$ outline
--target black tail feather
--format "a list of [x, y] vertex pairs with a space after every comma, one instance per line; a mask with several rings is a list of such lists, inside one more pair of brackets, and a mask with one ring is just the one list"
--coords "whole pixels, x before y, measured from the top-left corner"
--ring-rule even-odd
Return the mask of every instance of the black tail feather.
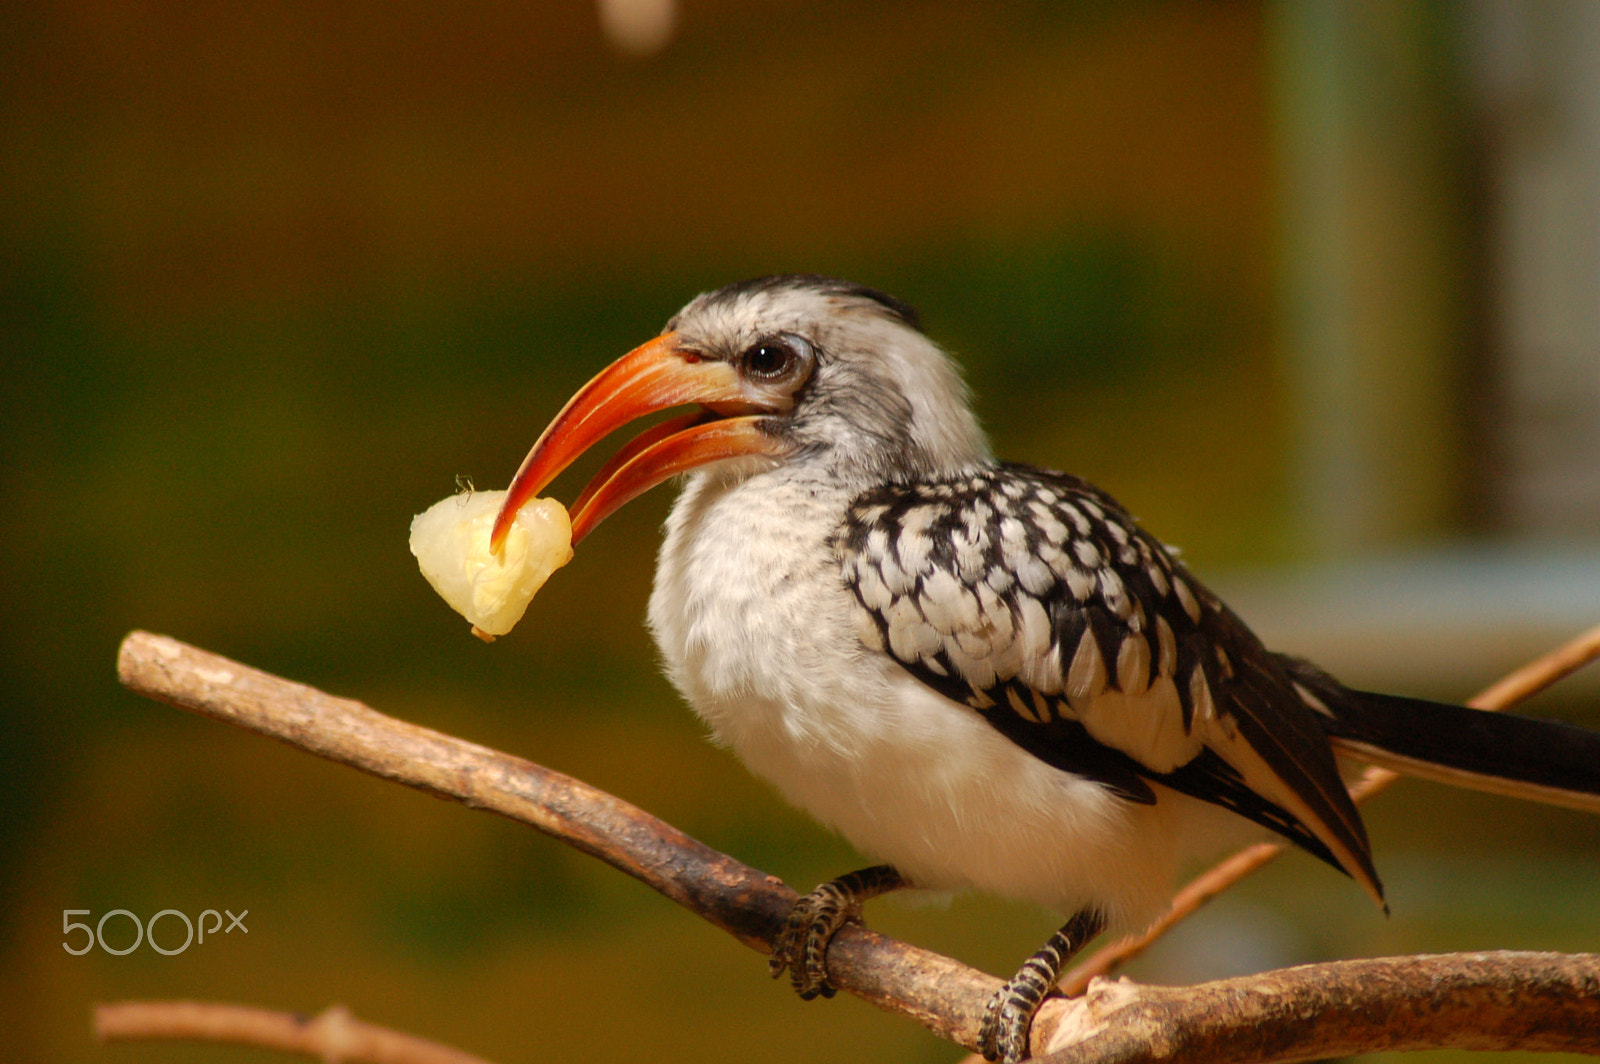
[[1411, 698], [1343, 689], [1341, 698], [1328, 699], [1328, 713], [1318, 715], [1336, 749], [1398, 771], [1474, 788], [1600, 812], [1600, 732], [1561, 722], [1480, 710]]

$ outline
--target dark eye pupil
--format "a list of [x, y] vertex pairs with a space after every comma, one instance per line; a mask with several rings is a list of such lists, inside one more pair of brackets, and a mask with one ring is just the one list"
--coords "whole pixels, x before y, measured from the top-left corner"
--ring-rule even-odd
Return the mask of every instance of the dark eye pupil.
[[764, 343], [751, 348], [747, 356], [747, 366], [750, 372], [763, 376], [771, 376], [782, 372], [787, 366], [791, 356], [787, 348], [778, 343]]

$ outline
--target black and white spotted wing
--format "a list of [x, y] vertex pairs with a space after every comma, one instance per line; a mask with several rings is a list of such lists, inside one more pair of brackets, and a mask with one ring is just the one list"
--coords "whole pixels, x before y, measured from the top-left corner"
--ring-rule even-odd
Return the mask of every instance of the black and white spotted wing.
[[1008, 738], [1053, 766], [1097, 780], [1130, 801], [1153, 802], [1152, 781], [1235, 810], [1351, 874], [1382, 901], [1364, 829], [1340, 779], [1329, 746], [1291, 676], [1254, 636], [1111, 499], [1076, 477], [1007, 464], [944, 481], [884, 485], [855, 499], [835, 540], [844, 578], [860, 605], [863, 641], [890, 654], [922, 682], [979, 713]]

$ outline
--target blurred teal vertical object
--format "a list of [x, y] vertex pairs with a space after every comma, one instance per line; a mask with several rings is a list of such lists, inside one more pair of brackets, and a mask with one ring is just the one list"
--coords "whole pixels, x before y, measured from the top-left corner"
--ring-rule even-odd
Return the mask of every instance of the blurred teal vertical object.
[[1315, 557], [1343, 557], [1437, 536], [1458, 522], [1465, 415], [1460, 400], [1466, 363], [1463, 318], [1472, 265], [1466, 253], [1463, 151], [1451, 48], [1454, 8], [1399, 0], [1357, 5], [1331, 0], [1270, 4], [1266, 23], [1279, 178], [1279, 340], [1289, 382], [1296, 451], [1294, 503], [1302, 550]]

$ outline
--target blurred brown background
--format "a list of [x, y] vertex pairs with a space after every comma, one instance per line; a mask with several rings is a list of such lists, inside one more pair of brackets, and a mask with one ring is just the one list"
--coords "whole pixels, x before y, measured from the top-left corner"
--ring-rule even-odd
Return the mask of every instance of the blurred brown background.
[[[512, 638], [482, 646], [421, 581], [405, 548], [408, 520], [465, 476], [498, 487], [569, 391], [704, 289], [758, 273], [803, 270], [848, 276], [906, 297], [965, 363], [1000, 453], [1088, 475], [1120, 497], [1279, 646], [1309, 653], [1353, 682], [1461, 699], [1528, 656], [1600, 619], [1600, 6], [1571, 3], [845, 3], [610, 0], [603, 4], [15, 3], [4, 18], [0, 158], [5, 774], [0, 800], [0, 1048], [10, 1060], [113, 1062], [279, 1060], [231, 1047], [92, 1045], [89, 1004], [119, 998], [198, 997], [314, 1012], [328, 1004], [499, 1060], [954, 1060], [958, 1051], [850, 999], [805, 1006], [765, 977], [763, 961], [635, 884], [534, 834], [129, 696], [114, 684], [114, 649], [129, 628], [150, 628], [576, 774], [805, 889], [857, 859], [714, 749], [659, 676], [641, 622], [666, 489], [615, 516], [544, 592]], [[1593, 819], [1406, 784], [1370, 812], [1395, 916], [1385, 920], [1340, 876], [1297, 856], [1212, 907], [1134, 973], [1174, 981], [1332, 956], [1491, 947], [1600, 950], [1600, 827]], [[873, 925], [1008, 973], [1054, 925], [1053, 915], [968, 897], [945, 908], [878, 903]], [[229, 909], [249, 927], [174, 955], [65, 952], [62, 913]], [[1580, 679], [1534, 708], [1600, 725], [1600, 684]], [[115, 946], [133, 938], [120, 917], [104, 929]]]

